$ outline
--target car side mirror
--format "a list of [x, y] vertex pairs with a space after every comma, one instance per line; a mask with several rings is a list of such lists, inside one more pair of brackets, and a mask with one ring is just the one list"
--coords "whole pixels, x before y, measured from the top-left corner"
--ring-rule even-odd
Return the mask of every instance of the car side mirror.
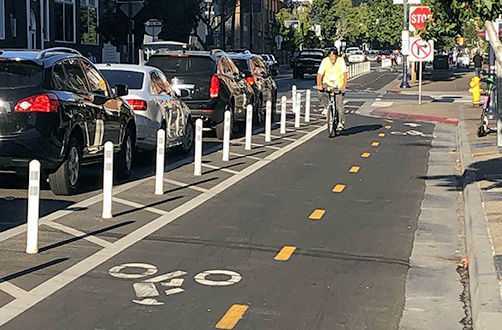
[[124, 84], [117, 84], [115, 87], [115, 92], [118, 97], [125, 96], [129, 94], [128, 86]]

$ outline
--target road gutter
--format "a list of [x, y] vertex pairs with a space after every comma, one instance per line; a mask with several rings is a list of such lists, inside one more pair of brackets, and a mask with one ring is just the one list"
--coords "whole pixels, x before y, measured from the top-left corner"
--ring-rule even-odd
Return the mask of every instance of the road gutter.
[[465, 124], [461, 121], [460, 128], [459, 143], [460, 147], [463, 176], [466, 236], [466, 245], [469, 262], [470, 292], [472, 310], [473, 328], [476, 330], [500, 329], [502, 322], [502, 301], [500, 295], [500, 286], [498, 282], [494, 262], [494, 252], [490, 237], [487, 219], [482, 206], [481, 197], [481, 191], [479, 185], [476, 181], [476, 173], [469, 168], [473, 162], [472, 154], [466, 131]]

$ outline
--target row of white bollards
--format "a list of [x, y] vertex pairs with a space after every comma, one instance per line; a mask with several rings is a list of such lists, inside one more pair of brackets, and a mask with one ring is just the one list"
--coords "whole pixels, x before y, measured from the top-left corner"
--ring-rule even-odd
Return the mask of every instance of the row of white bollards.
[[[40, 176], [41, 166], [39, 160], [32, 160], [29, 165], [29, 181], [27, 225], [27, 238], [26, 253], [34, 254], [38, 252], [38, 238], [40, 191]], [[114, 147], [112, 141], [105, 142], [104, 156], [103, 179], [103, 200], [102, 219], [109, 219], [113, 218], [112, 209], [113, 183], [113, 167]], [[155, 186], [154, 195], [163, 195], [165, 161], [166, 133], [164, 129], [159, 129], [157, 133]], [[202, 163], [202, 132], [203, 124], [202, 119], [196, 119], [195, 132], [194, 176], [200, 176], [202, 173], [201, 169]], [[229, 161], [229, 154], [231, 126], [231, 113], [226, 110], [224, 120], [223, 161]], [[245, 150], [251, 150], [252, 140], [253, 106], [248, 104], [246, 111], [246, 121]], [[295, 113], [295, 127], [300, 127], [301, 93], [297, 93], [296, 86], [293, 86], [292, 92], [293, 98], [293, 109]], [[272, 106], [271, 101], [267, 101], [266, 105], [265, 122], [265, 142], [271, 142]], [[286, 134], [286, 120], [287, 96], [282, 96], [281, 102], [280, 134]], [[307, 91], [305, 109], [305, 121], [309, 123], [310, 99], [310, 91]]]

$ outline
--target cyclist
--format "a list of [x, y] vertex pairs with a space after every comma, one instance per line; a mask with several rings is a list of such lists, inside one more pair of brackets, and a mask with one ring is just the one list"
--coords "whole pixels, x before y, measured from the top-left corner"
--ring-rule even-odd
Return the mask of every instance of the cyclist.
[[[344, 95], [347, 87], [348, 73], [346, 64], [342, 56], [338, 56], [338, 50], [335, 48], [328, 50], [328, 56], [322, 60], [322, 61], [317, 74], [317, 88], [320, 92], [326, 88], [334, 88], [340, 90], [342, 93], [336, 93], [335, 99], [336, 103], [336, 109], [338, 112], [338, 117], [340, 120], [337, 129], [343, 131], [345, 122], [344, 109]], [[329, 96], [325, 93], [319, 93], [319, 99], [320, 107], [325, 109], [322, 114], [327, 113], [327, 107], [329, 103]]]

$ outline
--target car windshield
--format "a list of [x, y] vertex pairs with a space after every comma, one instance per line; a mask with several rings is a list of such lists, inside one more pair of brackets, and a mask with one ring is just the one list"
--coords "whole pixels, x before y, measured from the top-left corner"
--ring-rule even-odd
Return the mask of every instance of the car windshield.
[[124, 70], [110, 70], [104, 69], [106, 70], [100, 70], [103, 75], [108, 82], [111, 87], [115, 86], [119, 84], [123, 84], [127, 85], [129, 89], [134, 90], [142, 90], [143, 86], [144, 73]]
[[238, 67], [239, 71], [243, 72], [248, 71], [250, 71], [249, 66], [247, 60], [243, 59], [240, 59], [232, 58], [232, 60], [237, 67]]
[[25, 61], [13, 61], [0, 58], [0, 88], [19, 88], [35, 86], [40, 84], [43, 78], [43, 67], [33, 62]]
[[156, 67], [163, 71], [166, 75], [173, 74], [194, 74], [199, 75], [202, 73], [209, 74], [214, 73], [215, 69], [215, 62], [211, 58], [203, 56], [181, 56], [174, 55], [170, 56], [154, 56], [150, 58], [146, 65]]
[[321, 52], [311, 51], [302, 51], [299, 56], [300, 57], [317, 58], [322, 59], [324, 56], [325, 55]]

